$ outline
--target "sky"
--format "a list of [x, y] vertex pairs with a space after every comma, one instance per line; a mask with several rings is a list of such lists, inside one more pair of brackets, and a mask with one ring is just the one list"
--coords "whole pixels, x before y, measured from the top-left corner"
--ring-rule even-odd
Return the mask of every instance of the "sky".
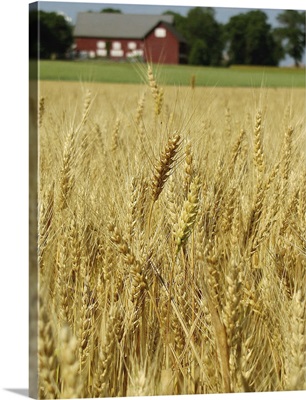
[[[222, 23], [226, 23], [231, 16], [249, 11], [251, 8], [230, 7], [217, 7], [213, 4], [219, 2], [204, 2], [191, 2], [186, 0], [184, 4], [193, 3], [195, 5], [186, 6], [178, 4], [181, 2], [175, 1], [164, 2], [164, 5], [158, 4], [154, 0], [149, 3], [147, 2], [142, 2], [145, 4], [134, 4], [133, 2], [125, 4], [121, 2], [104, 3], [102, 2], [60, 2], [40, 1], [40, 9], [44, 11], [61, 11], [71, 18], [73, 24], [75, 23], [78, 12], [85, 11], [100, 11], [101, 9], [111, 7], [120, 9], [123, 13], [144, 14], [161, 14], [167, 10], [171, 10], [185, 16], [190, 9], [198, 5], [208, 6], [211, 4], [215, 8], [217, 20]], [[276, 17], [283, 9], [264, 9], [264, 10], [268, 16], [269, 22], [273, 25], [277, 24]], [[254, 3], [252, 8], [256, 8]], [[248, 1], [243, 3], [247, 5]]]
[[[226, 1], [196, 1], [188, 0], [182, 1], [178, 0], [174, 1], [157, 1], [151, 0], [150, 2], [134, 0], [130, 2], [121, 0], [118, 2], [110, 0], [112, 2], [105, 3], [96, 1], [96, 2], [85, 1], [81, 2], [69, 1], [62, 2], [56, 1], [39, 1], [39, 7], [42, 11], [51, 12], [53, 11], [63, 13], [73, 25], [75, 24], [78, 12], [87, 11], [101, 11], [101, 9], [110, 7], [120, 9], [123, 13], [142, 14], [161, 14], [167, 10], [173, 11], [185, 16], [192, 7], [199, 6], [212, 6], [216, 12], [215, 16], [217, 21], [224, 24], [234, 15], [247, 12], [252, 8], [260, 8], [267, 14], [269, 23], [274, 27], [278, 25], [277, 19], [277, 15], [285, 9], [291, 9], [306, 10], [306, 4], [303, 8], [302, 2], [293, 1], [289, 2], [280, 2], [282, 1], [272, 2], [267, 0], [263, 2], [259, 0], [257, 2], [251, 1], [238, 2], [234, 0], [225, 2]], [[279, 65], [283, 66], [293, 65], [293, 61], [290, 57], [286, 57]], [[305, 66], [305, 53], [302, 62]], [[241, 4], [248, 7], [246, 8], [241, 8]], [[276, 5], [281, 8], [276, 9]]]

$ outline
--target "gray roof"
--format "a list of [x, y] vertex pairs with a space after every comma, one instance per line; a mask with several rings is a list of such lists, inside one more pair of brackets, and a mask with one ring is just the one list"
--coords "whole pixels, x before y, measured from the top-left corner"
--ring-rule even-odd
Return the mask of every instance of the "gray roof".
[[78, 14], [76, 24], [74, 31], [74, 37], [99, 37], [119, 39], [120, 38], [125, 38], [142, 39], [161, 21], [171, 24], [173, 23], [173, 15], [147, 15], [125, 14], [108, 13], [86, 12], [82, 12]]

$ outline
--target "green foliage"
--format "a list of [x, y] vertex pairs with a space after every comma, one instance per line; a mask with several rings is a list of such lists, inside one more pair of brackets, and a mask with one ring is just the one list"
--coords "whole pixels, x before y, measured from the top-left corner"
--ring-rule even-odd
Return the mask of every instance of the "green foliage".
[[30, 11], [29, 16], [29, 58], [32, 59], [37, 59], [38, 51], [38, 14], [36, 10], [34, 11]]
[[174, 23], [173, 24], [177, 31], [181, 33], [186, 39], [187, 35], [187, 32], [186, 17], [182, 16], [181, 14], [171, 11], [167, 11], [162, 14], [164, 15], [172, 15], [174, 19]]
[[255, 10], [244, 14], [239, 14], [235, 16], [231, 17], [226, 27], [226, 31], [228, 43], [228, 47], [229, 63], [233, 64], [252, 65], [277, 65], [283, 56], [283, 54], [280, 43], [276, 40], [270, 24], [268, 24], [266, 15], [263, 11]]
[[35, 11], [31, 11], [29, 15], [29, 58], [38, 58], [38, 56], [42, 59], [59, 58], [63, 58], [73, 42], [72, 27], [66, 20], [65, 17], [54, 12]]
[[[198, 52], [201, 46], [199, 40], [203, 42], [201, 51], [205, 53], [202, 56], [202, 65], [213, 66], [221, 64], [222, 58], [222, 53], [224, 45], [222, 38], [222, 29], [220, 24], [215, 19], [215, 11], [211, 8], [205, 8], [197, 7], [190, 10], [187, 16], [187, 33], [186, 37], [191, 49], [190, 56]], [[189, 57], [189, 63], [192, 63], [193, 57]]]
[[305, 11], [300, 12], [295, 10], [285, 10], [284, 12], [278, 15], [277, 20], [282, 26], [275, 30], [275, 34], [281, 43], [283, 43], [285, 53], [292, 57], [295, 61], [295, 65], [298, 66], [302, 59], [305, 48], [305, 43], [306, 33], [305, 29], [306, 23], [306, 18]]
[[103, 9], [99, 12], [104, 13], [115, 13], [120, 14], [123, 12], [119, 9], [109, 8], [105, 8]]
[[228, 54], [229, 58], [229, 62], [233, 64], [242, 65], [245, 63], [246, 55], [246, 39], [245, 34], [246, 26], [244, 13], [236, 16], [231, 17], [229, 22], [226, 26], [226, 36], [228, 40], [229, 44]]
[[207, 64], [208, 58], [207, 56], [209, 48], [208, 50], [206, 43], [203, 40], [199, 39], [196, 39], [191, 49], [188, 60], [190, 65], [203, 65]]
[[189, 53], [188, 64], [199, 65], [216, 66], [221, 64], [222, 60], [222, 53], [224, 46], [222, 31], [222, 25], [215, 20], [215, 13], [213, 8], [194, 7], [189, 11], [186, 17], [184, 17], [179, 14], [169, 11], [165, 13], [174, 17], [174, 26], [185, 38], [187, 40]]

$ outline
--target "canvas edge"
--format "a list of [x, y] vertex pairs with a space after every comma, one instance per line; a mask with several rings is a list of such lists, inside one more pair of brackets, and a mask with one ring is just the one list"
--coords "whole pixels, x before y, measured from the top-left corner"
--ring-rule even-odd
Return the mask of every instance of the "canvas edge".
[[[30, 60], [30, 54], [29, 57], [29, 123], [29, 167], [29, 260], [29, 397], [34, 398], [38, 398], [38, 256], [37, 252], [38, 248], [38, 169], [38, 123], [37, 119], [38, 107], [38, 58]], [[37, 45], [38, 46], [39, 29], [38, 24], [34, 27], [29, 23], [29, 35], [35, 36]], [[29, 3], [29, 13], [33, 10], [37, 11], [39, 7], [39, 2]]]

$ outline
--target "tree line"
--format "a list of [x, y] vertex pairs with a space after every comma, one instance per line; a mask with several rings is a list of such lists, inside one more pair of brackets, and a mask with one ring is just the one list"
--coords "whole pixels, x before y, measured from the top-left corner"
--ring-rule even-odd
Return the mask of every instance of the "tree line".
[[[170, 11], [164, 13], [173, 16], [175, 29], [184, 36], [187, 42], [188, 64], [194, 65], [217, 66], [228, 66], [233, 64], [248, 65], [266, 65], [277, 66], [281, 60], [288, 56], [292, 57], [296, 66], [300, 65], [305, 49], [305, 11], [285, 10], [277, 15], [278, 27], [272, 27], [265, 12], [261, 10], [252, 10], [232, 16], [226, 24], [219, 23], [216, 19], [215, 10], [211, 8], [196, 7], [191, 9], [186, 16]], [[39, 52], [40, 58], [50, 58], [55, 55], [59, 58], [63, 58], [73, 43], [73, 25], [68, 22], [64, 16], [53, 12], [31, 11], [29, 20], [30, 36], [30, 58], [37, 58]], [[117, 9], [107, 8], [100, 12], [122, 12]], [[38, 26], [39, 20], [40, 40], [38, 45], [36, 39]]]
[[300, 65], [305, 49], [305, 11], [285, 10], [276, 17], [280, 27], [273, 28], [268, 22], [268, 18], [265, 12], [260, 10], [252, 10], [248, 12], [238, 14], [230, 18], [226, 24], [222, 24], [216, 21], [214, 9], [197, 7], [190, 10], [186, 17], [171, 11], [165, 12], [174, 16], [174, 24], [177, 30], [186, 38], [188, 45], [188, 64], [214, 66], [235, 64], [248, 65], [278, 65], [280, 61], [288, 55], [293, 58], [296, 66]]

